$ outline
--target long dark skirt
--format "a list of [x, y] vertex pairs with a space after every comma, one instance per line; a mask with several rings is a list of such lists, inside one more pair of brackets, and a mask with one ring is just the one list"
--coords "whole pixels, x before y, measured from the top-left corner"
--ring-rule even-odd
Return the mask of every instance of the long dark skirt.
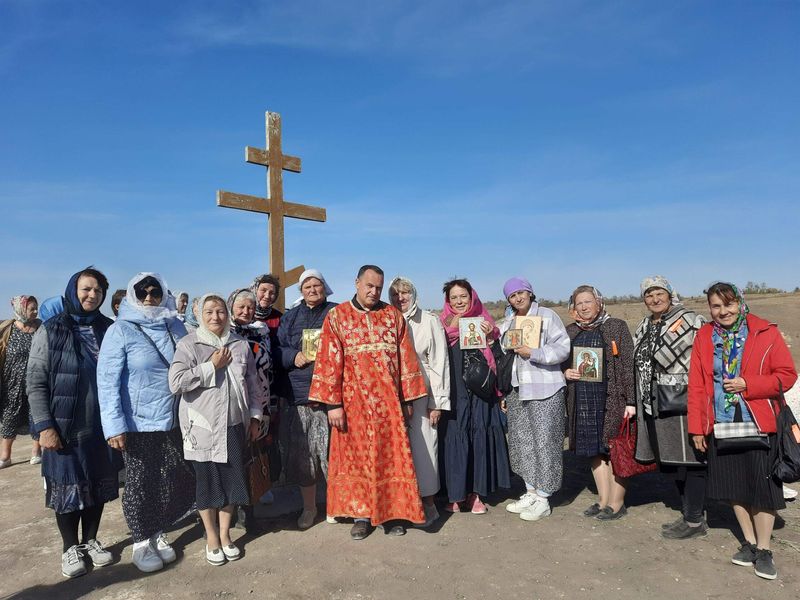
[[780, 510], [786, 507], [783, 495], [783, 488], [780, 482], [770, 475], [777, 452], [776, 434], [769, 434], [770, 449], [756, 449], [733, 453], [718, 454], [713, 436], [708, 437], [708, 473], [707, 496], [717, 500], [726, 501], [766, 510]]
[[44, 450], [42, 456], [42, 474], [45, 479], [45, 504], [59, 514], [69, 513], [101, 505], [119, 498], [118, 472], [124, 467], [121, 454], [109, 447], [101, 433], [90, 438], [65, 444], [61, 450]]
[[192, 508], [195, 494], [195, 478], [192, 470], [183, 458], [180, 429], [167, 432], [130, 432], [126, 434], [126, 449], [123, 454], [127, 470], [127, 477], [122, 500], [122, 509], [134, 542], [143, 541], [164, 530]]
[[440, 442], [438, 451], [445, 457], [441, 464], [449, 502], [459, 502], [465, 500], [467, 495], [473, 493], [485, 496], [495, 491], [498, 487], [507, 488], [511, 487], [508, 450], [501, 420], [501, 413], [497, 399], [486, 402], [468, 391], [462, 377], [462, 356], [459, 348], [450, 347], [454, 375], [451, 379], [451, 410], [444, 412], [439, 425]]
[[196, 505], [199, 510], [224, 507], [230, 505], [246, 505], [250, 503], [248, 482], [245, 471], [244, 446], [244, 428], [242, 424], [227, 428], [227, 453], [228, 459], [226, 463], [188, 461], [193, 465], [196, 477]]

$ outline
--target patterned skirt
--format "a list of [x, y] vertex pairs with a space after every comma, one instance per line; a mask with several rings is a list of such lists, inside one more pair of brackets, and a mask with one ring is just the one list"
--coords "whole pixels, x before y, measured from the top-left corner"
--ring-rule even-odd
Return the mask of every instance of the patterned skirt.
[[563, 387], [551, 397], [541, 400], [520, 401], [517, 389], [513, 391], [506, 398], [509, 430], [508, 441], [511, 470], [524, 479], [526, 485], [539, 491], [551, 494], [559, 490], [562, 484], [563, 467], [564, 417], [566, 388]]
[[196, 477], [196, 505], [198, 510], [224, 507], [230, 505], [250, 505], [249, 486], [245, 470], [244, 443], [244, 426], [240, 424], [227, 428], [227, 453], [228, 461], [224, 463], [189, 461], [194, 469]]
[[127, 470], [127, 477], [122, 500], [122, 509], [134, 542], [143, 541], [164, 530], [193, 507], [195, 496], [195, 478], [192, 470], [183, 458], [180, 429], [167, 432], [130, 432], [126, 434], [126, 449], [123, 454]]
[[314, 485], [320, 475], [327, 478], [329, 434], [327, 414], [324, 410], [314, 409], [306, 405], [287, 405], [281, 410], [279, 436], [281, 454], [284, 462], [283, 469], [287, 482], [305, 487]]

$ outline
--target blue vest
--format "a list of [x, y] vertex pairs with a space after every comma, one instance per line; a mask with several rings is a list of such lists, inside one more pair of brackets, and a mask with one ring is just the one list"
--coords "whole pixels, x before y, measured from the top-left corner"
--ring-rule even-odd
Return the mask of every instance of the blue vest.
[[[49, 378], [51, 414], [63, 439], [68, 442], [73, 440], [73, 433], [77, 438], [82, 432], [72, 432], [78, 406], [78, 395], [80, 387], [81, 362], [83, 353], [79, 337], [72, 331], [77, 325], [66, 312], [46, 321], [43, 325], [47, 333], [50, 373]], [[92, 325], [99, 347], [105, 332], [113, 322], [102, 314], [97, 316]]]

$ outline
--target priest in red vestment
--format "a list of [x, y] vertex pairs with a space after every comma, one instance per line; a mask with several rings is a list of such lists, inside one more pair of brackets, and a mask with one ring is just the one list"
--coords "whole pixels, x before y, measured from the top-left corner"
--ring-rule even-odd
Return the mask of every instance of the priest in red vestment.
[[329, 312], [323, 324], [308, 401], [328, 405], [328, 417], [332, 430], [329, 455], [327, 515], [355, 518], [351, 534], [354, 539], [364, 539], [371, 531], [372, 526], [384, 523], [391, 534], [402, 535], [406, 529], [398, 520], [420, 523], [425, 521], [405, 421], [411, 414], [413, 401], [428, 394], [418, 360], [403, 316], [396, 308], [380, 300], [384, 279], [383, 270], [373, 265], [366, 265], [360, 269], [356, 283], [356, 294], [351, 301], [337, 306]]

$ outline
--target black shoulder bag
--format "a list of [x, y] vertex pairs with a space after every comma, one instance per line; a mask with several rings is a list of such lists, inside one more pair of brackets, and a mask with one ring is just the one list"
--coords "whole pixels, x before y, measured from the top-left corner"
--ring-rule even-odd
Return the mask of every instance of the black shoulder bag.
[[474, 394], [484, 400], [489, 401], [495, 397], [497, 379], [495, 373], [491, 371], [487, 359], [479, 349], [467, 349], [462, 351], [463, 359], [463, 379], [468, 389]]

